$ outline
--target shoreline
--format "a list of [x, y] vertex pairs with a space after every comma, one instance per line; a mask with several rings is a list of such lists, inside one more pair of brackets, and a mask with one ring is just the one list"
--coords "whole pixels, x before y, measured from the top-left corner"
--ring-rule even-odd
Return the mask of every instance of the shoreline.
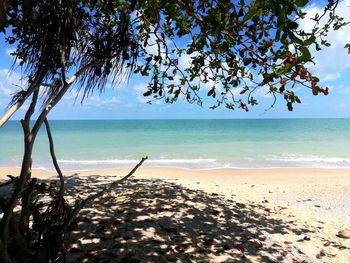
[[[313, 167], [291, 166], [285, 166], [281, 167], [277, 166], [269, 167], [224, 167], [202, 168], [195, 168], [175, 166], [167, 166], [147, 165], [143, 165], [141, 169], [172, 170], [195, 171], [202, 172], [219, 170], [220, 171], [232, 171], [239, 170], [237, 171], [244, 170], [242, 171], [249, 170], [282, 170], [305, 170], [320, 171], [324, 170], [329, 171], [346, 170], [350, 172], [350, 167]], [[99, 171], [115, 171], [131, 169], [134, 167], [134, 165], [130, 166], [114, 167], [106, 168], [102, 168], [80, 169], [76, 169], [62, 170], [62, 172], [69, 173]], [[51, 173], [55, 173], [55, 168], [34, 167], [31, 171], [42, 171]], [[20, 170], [21, 166], [0, 166], [0, 173], [4, 170]], [[135, 162], [136, 165], [139, 162]]]
[[[168, 180], [169, 179], [185, 180], [189, 183], [200, 180], [209, 185], [213, 183], [226, 187], [231, 183], [246, 183], [269, 184], [294, 184], [327, 183], [339, 183], [350, 184], [350, 168], [259, 168], [238, 168], [197, 169], [170, 167], [155, 167], [141, 166], [137, 171], [134, 176], [149, 179], [155, 178]], [[93, 169], [79, 170], [63, 171], [64, 176], [89, 176], [93, 175], [110, 176], [119, 176], [126, 175], [134, 167], [126, 167], [111, 169]], [[56, 176], [56, 172], [52, 170], [32, 168], [32, 177], [36, 177], [40, 179], [46, 179]], [[20, 167], [0, 167], [0, 180], [4, 180], [8, 174], [15, 176], [19, 175], [20, 171]]]

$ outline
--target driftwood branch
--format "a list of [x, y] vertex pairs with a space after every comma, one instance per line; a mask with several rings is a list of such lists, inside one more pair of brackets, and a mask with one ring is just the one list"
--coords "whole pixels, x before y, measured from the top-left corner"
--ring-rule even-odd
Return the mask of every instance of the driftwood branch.
[[144, 161], [148, 159], [148, 157], [145, 157], [141, 159], [141, 160], [128, 174], [119, 180], [109, 184], [108, 186], [103, 189], [99, 192], [95, 194], [88, 197], [81, 202], [82, 206], [84, 206], [91, 202], [92, 201], [100, 197], [104, 194], [110, 191], [118, 185], [125, 181], [126, 180], [134, 174], [138, 168], [142, 165]]
[[89, 196], [83, 200], [78, 204], [77, 204], [72, 212], [72, 216], [71, 216], [67, 226], [70, 226], [73, 221], [74, 221], [80, 210], [88, 204], [92, 202], [96, 199], [102, 196], [106, 193], [110, 191], [118, 185], [125, 181], [126, 180], [134, 174], [138, 168], [142, 165], [144, 161], [148, 159], [147, 155], [146, 157], [142, 158], [140, 162], [125, 176], [119, 180], [116, 181], [111, 183], [103, 189], [97, 193]]
[[15, 184], [18, 178], [11, 175], [7, 175], [7, 176], [9, 179], [9, 180], [0, 184], [0, 188], [6, 186], [10, 184]]

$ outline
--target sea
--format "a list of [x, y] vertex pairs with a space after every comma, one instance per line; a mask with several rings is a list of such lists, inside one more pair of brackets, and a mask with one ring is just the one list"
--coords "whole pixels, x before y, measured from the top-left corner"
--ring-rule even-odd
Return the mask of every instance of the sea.
[[[149, 157], [143, 166], [162, 167], [178, 167], [192, 169], [213, 169], [222, 168], [245, 169], [288, 167], [345, 168], [350, 168], [350, 119], [217, 119], [209, 120], [188, 119], [184, 120], [50, 120], [52, 133], [55, 143], [55, 151], [61, 168], [65, 171], [133, 167], [144, 155]], [[0, 128], [0, 167], [20, 167], [23, 150], [23, 134], [19, 121], [9, 121], [4, 127]], [[53, 170], [45, 128], [43, 126], [37, 138], [33, 152], [33, 168]]]

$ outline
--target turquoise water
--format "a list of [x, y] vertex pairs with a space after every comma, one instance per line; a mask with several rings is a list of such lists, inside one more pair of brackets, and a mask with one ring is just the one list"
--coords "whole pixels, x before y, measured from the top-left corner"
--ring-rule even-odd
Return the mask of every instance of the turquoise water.
[[[153, 166], [182, 167], [199, 169], [214, 168], [305, 167], [350, 167], [350, 119], [247, 119], [245, 120], [118, 120], [74, 121], [51, 121], [52, 134], [55, 140], [56, 153], [63, 170], [86, 169], [96, 169], [131, 166], [144, 156], [150, 157], [144, 165]], [[0, 166], [20, 166], [23, 149], [23, 136], [19, 121], [9, 121], [0, 131]], [[33, 156], [33, 166], [48, 169], [53, 169], [50, 159], [46, 134], [44, 128], [38, 136]]]

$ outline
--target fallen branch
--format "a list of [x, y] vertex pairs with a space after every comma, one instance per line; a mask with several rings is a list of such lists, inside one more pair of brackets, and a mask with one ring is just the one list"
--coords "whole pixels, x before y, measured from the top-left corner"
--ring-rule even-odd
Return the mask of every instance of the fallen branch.
[[6, 175], [9, 179], [9, 180], [0, 184], [0, 187], [8, 186], [7, 185], [16, 183], [16, 182], [18, 178], [11, 175]]
[[75, 219], [80, 210], [88, 204], [92, 202], [106, 193], [110, 191], [118, 185], [126, 180], [134, 174], [138, 168], [142, 165], [144, 161], [148, 159], [147, 155], [146, 157], [142, 158], [140, 162], [125, 176], [119, 180], [112, 183], [111, 183], [103, 189], [97, 193], [89, 196], [76, 205], [73, 211], [69, 221], [67, 225], [68, 228]]

